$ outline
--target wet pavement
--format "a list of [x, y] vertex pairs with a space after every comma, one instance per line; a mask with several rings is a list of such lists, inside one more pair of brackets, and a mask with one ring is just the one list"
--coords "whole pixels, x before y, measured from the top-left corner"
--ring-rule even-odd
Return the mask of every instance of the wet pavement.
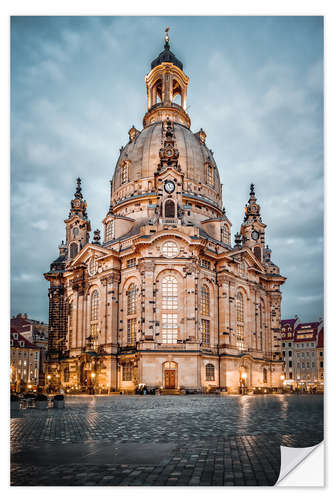
[[279, 475], [280, 467], [280, 445], [296, 447], [306, 447], [315, 445], [323, 439], [323, 397], [319, 395], [287, 395], [231, 396], [67, 396], [65, 409], [27, 409], [12, 413], [11, 424], [11, 485], [104, 485], [182, 485], [274, 485]]

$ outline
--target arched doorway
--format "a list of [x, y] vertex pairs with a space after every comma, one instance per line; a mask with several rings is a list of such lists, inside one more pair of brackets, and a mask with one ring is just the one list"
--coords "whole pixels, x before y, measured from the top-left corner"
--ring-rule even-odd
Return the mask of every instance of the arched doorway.
[[177, 380], [177, 364], [174, 362], [165, 362], [163, 366], [163, 375], [164, 387], [167, 389], [174, 389], [176, 388]]
[[165, 203], [164, 208], [165, 214], [165, 218], [174, 218], [175, 216], [175, 204], [173, 200], [168, 199]]

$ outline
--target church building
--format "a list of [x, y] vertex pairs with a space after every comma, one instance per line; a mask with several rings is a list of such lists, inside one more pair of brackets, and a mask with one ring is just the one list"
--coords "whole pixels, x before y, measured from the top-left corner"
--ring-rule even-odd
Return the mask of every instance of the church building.
[[286, 279], [271, 259], [271, 251], [265, 244], [265, 226], [252, 184], [243, 222], [233, 244], [231, 240], [231, 223], [224, 209], [219, 171], [203, 129], [192, 133], [190, 118], [185, 108], [189, 79], [183, 70], [183, 65], [170, 50], [170, 41], [166, 30], [164, 49], [151, 64], [151, 69], [145, 80], [147, 91], [147, 110], [143, 118], [143, 130], [130, 127], [128, 144], [121, 148], [111, 183], [110, 207], [103, 220], [103, 231], [95, 230], [90, 242], [91, 227], [79, 178], [66, 223], [66, 239], [59, 247], [59, 255], [44, 276], [49, 282], [49, 334], [48, 379], [55, 387], [85, 392], [93, 388], [97, 392], [115, 391], [134, 392], [139, 383], [168, 392], [184, 390], [192, 392], [219, 390], [237, 393], [244, 389], [275, 390], [282, 387], [283, 379], [283, 364], [279, 342], [281, 293], [280, 287]]

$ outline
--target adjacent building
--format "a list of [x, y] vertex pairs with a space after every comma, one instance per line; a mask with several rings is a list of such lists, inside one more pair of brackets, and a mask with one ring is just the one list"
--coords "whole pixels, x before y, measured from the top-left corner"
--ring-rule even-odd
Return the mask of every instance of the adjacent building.
[[10, 380], [11, 386], [11, 390], [16, 391], [22, 391], [32, 389], [36, 389], [39, 384], [40, 358], [40, 349], [13, 328], [11, 328], [10, 339], [10, 364], [11, 376]]
[[166, 33], [164, 49], [151, 64], [151, 69], [145, 78], [147, 93], [147, 110], [143, 119], [143, 130], [130, 127], [128, 142], [120, 151], [111, 182], [110, 207], [103, 220], [103, 235], [96, 229], [90, 242], [91, 226], [79, 178], [68, 216], [65, 220], [66, 238], [59, 247], [59, 254], [44, 277], [49, 281], [49, 333], [48, 376], [52, 384], [85, 391], [93, 387], [98, 390], [133, 391], [139, 383], [165, 390], [185, 389], [199, 391], [215, 388], [238, 393], [243, 387], [277, 389], [282, 385], [283, 363], [280, 350], [281, 286], [286, 279], [271, 259], [271, 251], [265, 242], [265, 228], [252, 183], [242, 225], [233, 245], [231, 238], [231, 224], [224, 205], [219, 170], [203, 129], [192, 132], [186, 102], [189, 79], [183, 70], [183, 64], [170, 50], [169, 38]]
[[323, 381], [323, 324], [322, 320], [316, 322], [300, 323], [298, 316], [294, 319], [281, 320], [281, 344], [282, 354], [285, 364], [284, 363], [285, 384], [291, 387], [309, 390], [319, 387]]
[[39, 349], [39, 363], [38, 386], [45, 386], [46, 361], [48, 345], [48, 325], [40, 321], [29, 318], [27, 314], [20, 313], [12, 317], [10, 322], [12, 331], [20, 334], [26, 340]]

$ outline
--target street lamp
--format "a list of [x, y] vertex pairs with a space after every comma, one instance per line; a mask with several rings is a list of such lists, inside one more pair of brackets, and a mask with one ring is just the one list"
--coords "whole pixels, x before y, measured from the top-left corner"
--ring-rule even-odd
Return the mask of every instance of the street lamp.
[[91, 374], [92, 384], [92, 389], [94, 395], [94, 384], [95, 376], [96, 376], [95, 372], [92, 372]]
[[245, 394], [245, 389], [246, 391], [245, 386], [247, 377], [247, 373], [246, 372], [242, 372], [241, 375], [242, 385], [241, 390], [242, 388], [242, 394]]

